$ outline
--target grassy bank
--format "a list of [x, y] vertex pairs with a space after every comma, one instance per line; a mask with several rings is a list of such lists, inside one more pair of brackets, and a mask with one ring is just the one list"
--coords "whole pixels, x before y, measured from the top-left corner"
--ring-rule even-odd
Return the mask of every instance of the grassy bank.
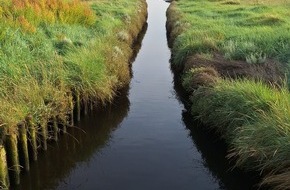
[[[65, 128], [60, 126], [70, 125], [75, 107], [87, 109], [89, 105], [111, 101], [119, 89], [127, 85], [130, 79], [129, 65], [132, 54], [132, 45], [146, 20], [146, 1], [134, 0], [117, 0], [112, 2], [108, 0], [97, 1], [88, 1], [70, 0], [66, 1], [56, 0], [31, 0], [27, 1], [13, 0], [0, 0], [0, 99], [1, 105], [0, 116], [1, 144], [6, 145], [11, 135], [20, 136], [18, 128], [24, 124], [25, 129], [29, 131], [28, 138], [31, 149], [39, 147], [46, 149], [46, 140], [57, 139], [57, 133]], [[2, 182], [1, 188], [7, 186], [8, 182]], [[33, 159], [37, 159], [35, 149]]]
[[290, 128], [289, 124], [290, 108], [289, 95], [288, 74], [288, 70], [290, 62], [290, 32], [290, 17], [289, 13], [290, 1], [229, 1], [225, 0], [209, 1], [201, 1], [179, 0], [172, 3], [167, 13], [168, 19], [167, 26], [170, 43], [172, 47], [172, 65], [182, 79], [183, 86], [191, 96], [192, 114], [217, 132], [218, 136], [224, 139], [228, 143], [229, 159], [235, 160], [235, 166], [248, 170], [253, 170], [259, 172], [261, 176], [261, 185], [267, 186], [274, 189], [290, 189], [289, 177], [290, 167], [289, 162]]

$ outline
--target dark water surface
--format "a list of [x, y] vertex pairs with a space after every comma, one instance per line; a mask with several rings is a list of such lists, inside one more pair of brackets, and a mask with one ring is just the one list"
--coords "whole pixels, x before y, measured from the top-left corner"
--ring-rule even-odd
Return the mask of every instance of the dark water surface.
[[170, 51], [167, 44], [165, 24], [166, 20], [165, 12], [169, 4], [161, 0], [148, 0], [148, 28], [143, 41], [141, 49], [132, 67], [133, 71], [133, 77], [129, 88], [120, 94], [113, 104], [107, 107], [102, 111], [96, 111], [85, 117], [78, 123], [79, 129], [69, 129], [70, 136], [62, 136], [59, 142], [51, 145], [45, 154], [41, 154], [39, 160], [31, 165], [31, 172], [23, 175], [19, 189], [64, 189], [71, 190], [75, 189], [90, 190], [98, 189], [105, 190], [164, 190], [243, 189], [250, 189], [251, 185], [250, 179], [237, 171], [229, 172], [230, 167], [224, 158], [225, 154], [225, 147], [212, 139], [211, 135], [194, 128], [190, 130], [187, 127], [196, 125], [186, 111], [175, 89], [179, 89], [174, 84], [169, 62], [170, 56]]

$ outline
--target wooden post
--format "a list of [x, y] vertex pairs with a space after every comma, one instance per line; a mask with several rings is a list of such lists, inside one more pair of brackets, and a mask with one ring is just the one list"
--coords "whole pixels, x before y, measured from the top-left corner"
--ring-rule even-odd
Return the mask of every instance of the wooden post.
[[43, 150], [47, 150], [47, 146], [48, 132], [47, 125], [47, 121], [45, 119], [40, 123], [41, 133], [41, 145]]
[[72, 99], [70, 102], [70, 125], [73, 126], [74, 126], [74, 104]]
[[25, 170], [25, 171], [29, 171], [30, 167], [29, 158], [28, 148], [27, 139], [27, 132], [24, 121], [18, 124], [19, 134], [19, 155], [21, 159], [20, 160], [21, 164]]
[[17, 139], [17, 135], [13, 133], [6, 135], [6, 145], [7, 155], [8, 167], [11, 169], [10, 178], [14, 183], [18, 185], [20, 182], [20, 168], [18, 152], [17, 143], [18, 143]]
[[37, 159], [37, 135], [36, 135], [37, 133], [35, 125], [32, 122], [32, 116], [30, 115], [26, 117], [26, 123], [29, 134], [29, 138], [30, 144], [32, 151], [31, 150], [32, 156], [32, 158], [35, 162]]
[[54, 116], [53, 119], [53, 136], [55, 137], [53, 137], [55, 141], [58, 141], [58, 135], [59, 131], [58, 124], [56, 116]]
[[0, 187], [2, 187], [4, 189], [8, 189], [10, 184], [9, 183], [8, 167], [7, 164], [6, 153], [5, 149], [3, 145], [0, 145]]
[[77, 113], [77, 121], [80, 121], [81, 117], [81, 110], [80, 99], [80, 95], [78, 92], [76, 95], [76, 99]]

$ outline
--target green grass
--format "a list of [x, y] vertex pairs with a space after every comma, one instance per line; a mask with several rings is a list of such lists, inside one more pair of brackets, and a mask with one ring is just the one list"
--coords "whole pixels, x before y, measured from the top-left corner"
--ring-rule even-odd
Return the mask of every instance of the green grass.
[[[167, 27], [172, 48], [172, 62], [173, 68], [180, 72], [183, 86], [191, 96], [192, 110], [192, 115], [217, 132], [218, 137], [223, 138], [228, 145], [229, 154], [228, 158], [234, 160], [235, 166], [248, 170], [253, 170], [261, 173], [261, 184], [274, 189], [290, 189], [289, 175], [290, 167], [289, 163], [290, 149], [290, 106], [289, 81], [290, 51], [290, 16], [289, 12], [290, 0], [271, 1], [267, 0], [248, 1], [228, 0], [179, 0], [172, 3], [167, 13], [168, 18]], [[267, 71], [265, 75], [277, 77], [271, 74], [271, 68], [265, 69], [266, 64], [279, 67], [283, 65], [286, 78], [283, 85], [272, 84], [265, 80], [268, 76], [264, 76], [259, 80], [254, 77], [255, 81], [248, 79], [231, 79], [226, 75], [227, 71], [232, 72], [236, 68], [238, 73], [243, 69], [250, 68], [255, 70], [245, 70], [251, 72]], [[220, 59], [215, 62], [214, 58]]]
[[[49, 1], [45, 0], [37, 1], [29, 1], [30, 3], [23, 5], [23, 1], [13, 0], [0, 0], [0, 47], [0, 100], [1, 104], [0, 119], [1, 132], [16, 132], [16, 125], [28, 115], [32, 115], [34, 123], [39, 123], [47, 121], [55, 115], [67, 121], [67, 114], [70, 110], [73, 97], [79, 94], [82, 102], [90, 101], [103, 103], [112, 100], [117, 90], [127, 85], [130, 79], [129, 68], [129, 62], [131, 54], [131, 46], [146, 19], [146, 5], [144, 1], [134, 0], [130, 1], [124, 0], [119, 0], [112, 2], [107, 0], [86, 2], [74, 1]], [[117, 36], [120, 32], [126, 39]], [[32, 26], [34, 30], [27, 30], [28, 26]]]
[[210, 88], [206, 87], [201, 87], [192, 94], [192, 113], [198, 118], [209, 126], [216, 130], [221, 137], [226, 141], [229, 146], [229, 158], [236, 160], [236, 167], [240, 167], [249, 170], [255, 170], [260, 172], [263, 177], [262, 184], [271, 186], [278, 189], [278, 186], [289, 188], [289, 181], [287, 177], [283, 179], [277, 179], [276, 176], [282, 176], [289, 172], [290, 167], [288, 158], [290, 154], [289, 148], [290, 144], [290, 121], [289, 117], [290, 111], [290, 95], [288, 90], [277, 90], [262, 83], [245, 80], [241, 81], [220, 80], [215, 86]]
[[175, 1], [171, 9], [175, 9], [170, 17], [170, 21], [174, 25], [175, 35], [178, 36], [173, 45], [173, 62], [178, 65], [184, 63], [184, 58], [189, 54], [218, 51], [229, 59], [240, 60], [244, 60], [253, 54], [262, 53], [268, 58], [278, 60], [283, 63], [289, 63], [290, 59], [290, 48], [289, 44], [290, 36], [290, 16], [289, 11], [290, 5], [290, 1], [284, 1], [279, 4], [275, 1], [275, 5], [268, 2], [252, 3], [247, 3], [243, 0], [241, 4], [227, 4], [227, 1], [204, 1], [198, 0], [194, 1], [184, 0], [179, 1]]

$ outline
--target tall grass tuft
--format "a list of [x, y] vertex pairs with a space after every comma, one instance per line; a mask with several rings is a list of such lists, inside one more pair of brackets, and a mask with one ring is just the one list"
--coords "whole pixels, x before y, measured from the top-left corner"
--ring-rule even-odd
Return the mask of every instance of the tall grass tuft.
[[29, 0], [25, 1], [21, 0], [13, 0], [9, 1], [5, 0], [1, 0], [0, 11], [1, 9], [0, 16], [1, 18], [7, 20], [7, 22], [15, 26], [19, 26], [26, 31], [30, 28], [31, 32], [35, 32], [36, 28], [40, 23], [44, 22], [53, 24], [57, 22], [71, 24], [76, 24], [93, 25], [96, 20], [96, 16], [87, 4], [83, 3], [79, 0], [71, 0], [67, 1], [55, 0]]
[[[274, 188], [279, 189], [281, 179], [276, 178], [290, 171], [288, 158], [290, 154], [289, 148], [290, 142], [290, 128], [289, 124], [290, 104], [290, 95], [287, 89], [274, 89], [262, 83], [258, 83], [250, 81], [238, 81], [220, 80], [215, 86], [210, 88], [206, 87], [201, 87], [192, 94], [192, 113], [198, 118], [216, 130], [220, 135], [229, 145], [230, 150], [229, 154], [229, 158], [234, 158], [236, 167], [240, 167], [249, 170], [260, 171], [263, 177], [261, 184], [266, 185], [270, 185]], [[284, 178], [283, 184], [287, 184], [288, 180]]]

